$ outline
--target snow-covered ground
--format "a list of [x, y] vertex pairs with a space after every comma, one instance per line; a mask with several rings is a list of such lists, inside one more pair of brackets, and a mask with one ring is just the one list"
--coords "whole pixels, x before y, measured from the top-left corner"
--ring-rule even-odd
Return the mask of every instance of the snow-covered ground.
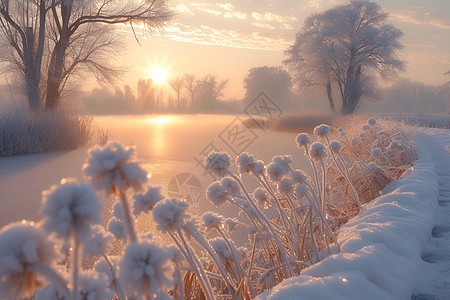
[[420, 129], [418, 133], [418, 148], [420, 158], [403, 178], [387, 187], [384, 195], [365, 205], [360, 214], [342, 227], [339, 238], [343, 252], [331, 256], [319, 263], [304, 270], [301, 276], [284, 281], [273, 289], [259, 296], [258, 300], [321, 299], [425, 299], [445, 300], [450, 298], [450, 203], [450, 131], [438, 129]]

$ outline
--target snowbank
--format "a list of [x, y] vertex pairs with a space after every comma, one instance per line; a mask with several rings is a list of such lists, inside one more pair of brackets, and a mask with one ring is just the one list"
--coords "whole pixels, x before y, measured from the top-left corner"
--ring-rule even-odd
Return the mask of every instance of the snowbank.
[[433, 136], [423, 133], [418, 133], [417, 144], [420, 158], [409, 173], [388, 187], [392, 191], [364, 205], [360, 214], [343, 226], [338, 239], [343, 250], [338, 254], [330, 256], [319, 263], [304, 270], [300, 276], [285, 281], [257, 297], [258, 300], [321, 299], [397, 299], [410, 299], [415, 285], [418, 279], [420, 264], [422, 263], [421, 254], [433, 228], [433, 218], [437, 207], [438, 185], [437, 174], [435, 168], [434, 147], [441, 147]]

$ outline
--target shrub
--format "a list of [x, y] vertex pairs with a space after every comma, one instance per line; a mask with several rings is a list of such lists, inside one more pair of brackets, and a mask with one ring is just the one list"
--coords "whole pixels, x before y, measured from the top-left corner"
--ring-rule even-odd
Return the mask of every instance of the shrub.
[[80, 115], [65, 109], [60, 109], [53, 111], [41, 111], [33, 112], [24, 107], [10, 105], [6, 107], [2, 107], [0, 114], [0, 155], [6, 156], [72, 149], [77, 148], [86, 144], [98, 133], [100, 140], [105, 140], [107, 137], [104, 132], [97, 128], [92, 117], [87, 115]]

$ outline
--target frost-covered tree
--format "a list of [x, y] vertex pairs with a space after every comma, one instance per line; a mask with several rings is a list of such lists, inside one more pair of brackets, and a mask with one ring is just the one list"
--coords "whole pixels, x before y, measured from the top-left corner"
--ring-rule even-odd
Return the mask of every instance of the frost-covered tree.
[[23, 85], [29, 106], [32, 110], [36, 110], [41, 106], [39, 85], [41, 80], [41, 68], [45, 42], [45, 37], [46, 17], [49, 6], [49, 1], [45, 0], [36, 1], [2, 0], [0, 3], [0, 31], [3, 44], [0, 56], [0, 60], [7, 63], [11, 70], [19, 75], [19, 81], [23, 82], [22, 87]]
[[[166, 0], [132, 0], [128, 1], [104, 0], [97, 1], [75, 0], [38, 0], [32, 1], [10, 0], [0, 0], [0, 30], [2, 41], [8, 47], [2, 47], [1, 58], [19, 71], [25, 88], [30, 108], [35, 110], [42, 106], [41, 98], [45, 98], [45, 108], [53, 108], [57, 106], [68, 81], [74, 74], [82, 74], [91, 73], [99, 80], [106, 82], [111, 81], [121, 70], [115, 67], [109, 63], [117, 51], [109, 51], [117, 46], [117, 37], [111, 24], [129, 24], [134, 32], [133, 25], [138, 24], [144, 31], [154, 29], [163, 25], [173, 17], [173, 13], [169, 8]], [[47, 77], [42, 78], [41, 73]]]
[[281, 67], [275, 67], [264, 66], [260, 67], [255, 67], [250, 69], [244, 80], [243, 84], [245, 91], [245, 100], [248, 102], [253, 101], [261, 92], [265, 92], [271, 99], [279, 104], [283, 103], [284, 104], [290, 103], [294, 97], [292, 90], [292, 86], [293, 86], [291, 77], [288, 72]]
[[397, 57], [397, 53], [402, 47], [400, 40], [402, 32], [388, 22], [388, 14], [377, 3], [361, 0], [355, 0], [347, 4], [337, 6], [324, 12], [311, 15], [306, 19], [302, 28], [297, 34], [294, 44], [287, 49], [286, 53], [288, 57], [284, 62], [293, 76], [295, 83], [300, 87], [305, 87], [319, 85], [327, 87], [330, 104], [333, 110], [332, 87], [337, 87], [342, 101], [342, 114], [348, 114], [353, 113], [366, 89], [377, 77], [385, 78], [403, 69], [404, 63]]
[[[94, 24], [130, 24], [132, 28], [134, 23], [141, 23], [145, 29], [153, 29], [162, 25], [174, 16], [167, 4], [167, 0], [149, 0], [139, 1], [135, 0], [126, 2], [110, 0], [90, 1], [65, 0], [61, 1], [52, 0], [52, 3], [60, 2], [60, 5], [52, 5], [52, 12], [54, 28], [53, 32], [54, 37], [50, 52], [50, 60], [47, 74], [46, 95], [45, 107], [52, 108], [58, 104], [68, 69], [82, 65], [86, 67], [100, 79], [107, 80], [114, 69], [105, 64], [105, 56], [92, 59], [93, 55], [86, 51], [78, 60], [73, 60], [71, 65], [67, 66], [67, 55], [74, 41], [83, 32], [90, 29]], [[101, 31], [93, 34], [94, 38], [89, 44], [92, 52], [96, 50], [96, 46], [110, 43], [111, 39], [105, 39]]]

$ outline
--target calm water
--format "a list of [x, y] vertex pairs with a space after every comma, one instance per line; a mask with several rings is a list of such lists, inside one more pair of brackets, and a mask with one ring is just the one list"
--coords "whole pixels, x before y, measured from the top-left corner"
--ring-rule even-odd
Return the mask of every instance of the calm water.
[[[213, 148], [228, 152], [234, 161], [237, 154], [243, 151], [251, 153], [268, 164], [273, 156], [279, 154], [292, 154], [295, 168], [308, 169], [308, 164], [303, 154], [303, 150], [297, 149], [295, 142], [296, 134], [258, 129], [250, 130], [243, 126], [242, 121], [246, 117], [215, 115], [183, 115], [179, 116], [103, 116], [94, 118], [100, 126], [108, 129], [113, 139], [127, 145], [136, 145], [138, 152], [138, 156], [144, 162], [145, 168], [152, 174], [150, 185], [161, 185], [165, 194], [174, 197], [183, 197], [190, 203], [192, 213], [199, 215], [208, 210], [218, 210], [207, 201], [204, 190], [215, 180], [203, 170], [198, 161], [203, 161], [204, 153], [209, 151]], [[142, 215], [139, 224], [142, 230], [148, 230], [148, 226], [155, 228], [150, 219]], [[220, 213], [224, 215], [235, 216], [237, 211], [230, 207], [221, 208]], [[244, 180], [248, 183], [251, 192], [256, 185], [250, 176], [245, 176]]]
[[[260, 129], [248, 130], [240, 123], [245, 117], [215, 115], [182, 115], [180, 116], [98, 116], [94, 118], [100, 126], [109, 132], [112, 138], [126, 145], [136, 145], [139, 158], [151, 175], [149, 184], [162, 186], [163, 193], [172, 197], [185, 198], [191, 205], [192, 213], [200, 214], [213, 208], [206, 199], [205, 190], [213, 180], [197, 161], [203, 161], [204, 153], [214, 148], [228, 152], [234, 160], [237, 152], [246, 151], [268, 163], [275, 154], [292, 154], [295, 168], [307, 168], [307, 164], [302, 150], [298, 150], [294, 141], [296, 134], [283, 132], [265, 131]], [[0, 227], [10, 222], [25, 219], [40, 220], [39, 210], [42, 190], [47, 189], [64, 177], [73, 177], [81, 179], [83, 175], [80, 169], [86, 157], [87, 147], [77, 150], [3, 158], [0, 158], [0, 189], [3, 193], [0, 214]], [[138, 225], [140, 230], [147, 231], [154, 227], [149, 216], [141, 216]], [[237, 212], [226, 206], [220, 213], [234, 217]], [[105, 221], [110, 218], [110, 209], [111, 201], [105, 201], [106, 206], [104, 216]], [[249, 176], [245, 176], [251, 191], [255, 184]]]

